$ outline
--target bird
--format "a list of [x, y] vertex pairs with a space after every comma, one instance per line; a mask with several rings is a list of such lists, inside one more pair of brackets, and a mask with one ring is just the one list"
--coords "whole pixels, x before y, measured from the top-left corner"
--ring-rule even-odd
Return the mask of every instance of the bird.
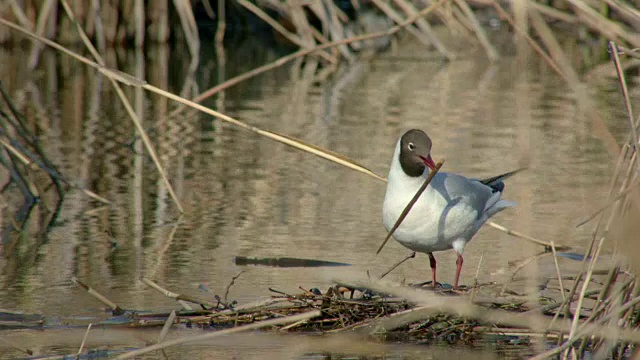
[[[488, 219], [504, 209], [515, 206], [514, 202], [500, 199], [505, 186], [503, 181], [523, 169], [520, 169], [482, 180], [472, 179], [455, 173], [437, 172], [425, 190], [393, 234], [396, 241], [413, 251], [425, 253], [429, 256], [433, 288], [437, 287], [436, 274], [436, 259], [432, 253], [452, 249], [457, 253], [455, 278], [453, 288], [458, 290], [459, 278], [464, 260], [463, 253], [466, 245]], [[430, 174], [428, 169], [435, 170], [435, 164], [431, 156], [432, 140], [423, 130], [412, 129], [405, 132], [397, 141], [387, 179], [387, 185], [382, 210], [383, 225], [389, 231], [394, 226], [400, 215]]]

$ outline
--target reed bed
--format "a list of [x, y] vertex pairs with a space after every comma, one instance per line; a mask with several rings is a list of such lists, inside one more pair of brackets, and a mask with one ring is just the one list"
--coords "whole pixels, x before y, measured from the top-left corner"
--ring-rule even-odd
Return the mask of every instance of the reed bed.
[[[66, 17], [63, 2], [51, 0], [9, 1], [0, 6], [0, 17], [15, 23], [45, 38], [64, 44], [84, 42], [76, 28], [81, 28], [88, 38], [102, 51], [108, 46], [118, 46], [128, 42], [139, 48], [148, 40], [155, 42], [168, 42], [171, 38], [183, 39], [193, 57], [198, 58], [200, 43], [197, 20], [217, 20], [216, 42], [223, 42], [227, 21], [262, 21], [288, 42], [302, 49], [310, 49], [333, 42], [352, 39], [336, 46], [338, 51], [330, 53], [320, 48], [316, 52], [324, 62], [333, 64], [341, 60], [353, 61], [364, 43], [354, 37], [377, 31], [370, 30], [380, 26], [388, 28], [394, 23], [400, 24], [417, 15], [424, 2], [405, 0], [384, 1], [374, 0], [351, 4], [351, 16], [331, 1], [314, 0], [309, 2], [287, 1], [256, 1], [238, 0], [236, 6], [230, 7], [222, 0], [212, 5], [210, 1], [194, 2], [178, 0], [171, 1], [165, 0], [146, 3], [139, 1], [111, 1], [73, 2], [71, 7], [76, 15], [75, 21]], [[501, 56], [490, 40], [479, 18], [479, 13], [484, 19], [488, 8], [516, 28], [517, 35], [527, 35], [532, 31], [541, 37], [548, 51], [553, 51], [548, 40], [555, 35], [542, 27], [551, 23], [559, 31], [581, 27], [593, 32], [601, 39], [612, 40], [629, 49], [640, 47], [638, 3], [613, 0], [567, 1], [543, 1], [454, 0], [450, 1], [433, 1], [427, 5], [438, 4], [438, 8], [428, 16], [422, 14], [403, 30], [423, 44], [426, 50], [435, 49], [444, 59], [451, 60], [458, 56], [451, 43], [447, 45], [433, 29], [434, 25], [442, 24], [452, 33], [466, 39], [475, 39], [492, 62]], [[378, 20], [379, 24], [362, 22], [360, 14], [371, 9], [382, 13], [386, 21]], [[16, 33], [0, 28], [0, 43], [17, 40]], [[36, 65], [40, 48], [39, 44], [33, 48], [30, 66]]]

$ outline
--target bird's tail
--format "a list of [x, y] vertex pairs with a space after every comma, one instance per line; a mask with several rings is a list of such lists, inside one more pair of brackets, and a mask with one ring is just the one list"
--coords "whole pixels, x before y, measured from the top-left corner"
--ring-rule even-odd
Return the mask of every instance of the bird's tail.
[[503, 180], [504, 180], [512, 176], [521, 171], [527, 168], [521, 168], [516, 170], [499, 175], [489, 178], [480, 180], [481, 183], [492, 188], [496, 192], [502, 192], [504, 189], [504, 185]]

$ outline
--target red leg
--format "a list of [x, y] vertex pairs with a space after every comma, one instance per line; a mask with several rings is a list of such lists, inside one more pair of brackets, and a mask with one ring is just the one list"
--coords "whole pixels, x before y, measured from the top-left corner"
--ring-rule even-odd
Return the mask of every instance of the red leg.
[[434, 256], [430, 251], [428, 254], [430, 262], [430, 266], [432, 270], [432, 275], [433, 283], [432, 281], [433, 288], [436, 288], [437, 286], [436, 275], [436, 260]]
[[455, 280], [454, 284], [453, 289], [458, 289], [459, 279], [462, 267], [464, 261], [463, 259], [463, 255], [459, 253], [457, 253], [457, 258], [456, 263], [457, 267], [456, 271]]

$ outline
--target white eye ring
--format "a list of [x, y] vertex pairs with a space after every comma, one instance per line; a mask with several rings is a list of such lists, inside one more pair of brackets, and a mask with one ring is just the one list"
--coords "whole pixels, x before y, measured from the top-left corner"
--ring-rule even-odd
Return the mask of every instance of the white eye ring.
[[408, 145], [408, 149], [411, 151], [413, 151], [415, 147], [415, 145], [411, 142], [409, 142]]

